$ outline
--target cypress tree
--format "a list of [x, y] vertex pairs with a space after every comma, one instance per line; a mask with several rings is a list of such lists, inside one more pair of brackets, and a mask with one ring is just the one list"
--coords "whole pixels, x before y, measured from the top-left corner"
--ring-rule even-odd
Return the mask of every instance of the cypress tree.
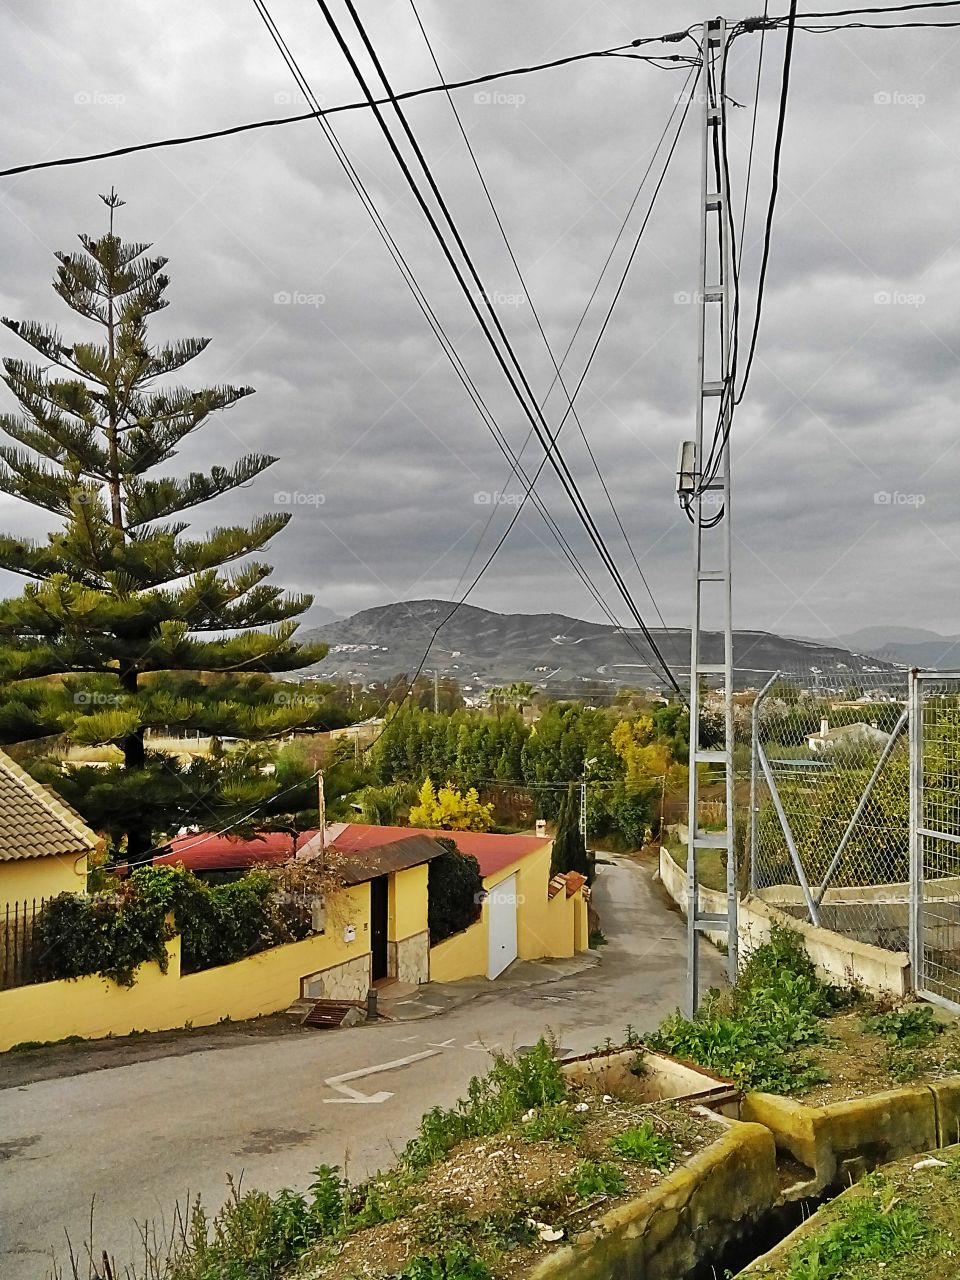
[[[279, 512], [189, 538], [185, 512], [251, 482], [277, 459], [259, 452], [180, 477], [164, 469], [182, 442], [220, 413], [249, 397], [253, 387], [224, 385], [195, 390], [166, 381], [206, 350], [208, 337], [150, 342], [148, 321], [167, 306], [166, 258], [149, 254], [150, 244], [122, 242], [114, 232], [114, 215], [123, 202], [112, 192], [102, 198], [109, 210], [109, 230], [98, 238], [80, 235], [81, 251], [59, 254], [54, 290], [70, 309], [100, 332], [70, 341], [54, 327], [4, 318], [2, 324], [33, 350], [30, 359], [4, 358], [5, 381], [21, 411], [0, 416], [0, 430], [13, 442], [0, 445], [0, 490], [56, 517], [60, 526], [41, 540], [0, 533], [0, 567], [30, 580], [20, 597], [0, 601], [0, 678], [8, 684], [0, 731], [14, 741], [50, 733], [53, 726], [76, 744], [115, 744], [123, 750], [123, 767], [97, 771], [95, 809], [124, 815], [127, 857], [149, 849], [156, 828], [181, 820], [185, 812], [216, 808], [211, 792], [198, 797], [187, 772], [148, 748], [144, 732], [161, 727], [261, 738], [310, 722], [313, 708], [295, 699], [266, 695], [249, 705], [218, 696], [216, 675], [187, 679], [184, 673], [272, 673], [299, 668], [323, 658], [325, 646], [300, 647], [291, 640], [311, 596], [289, 596], [267, 581], [272, 567], [254, 557], [287, 525], [290, 513]], [[242, 805], [244, 788], [233, 782], [233, 800]], [[259, 795], [263, 778], [250, 779]]]

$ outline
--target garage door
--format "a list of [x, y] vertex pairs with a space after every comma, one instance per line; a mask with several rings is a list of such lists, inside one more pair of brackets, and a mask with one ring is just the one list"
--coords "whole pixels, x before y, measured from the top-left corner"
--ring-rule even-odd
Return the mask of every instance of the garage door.
[[492, 980], [517, 958], [517, 917], [516, 874], [500, 882], [496, 887], [490, 890], [487, 898], [489, 951], [487, 976]]

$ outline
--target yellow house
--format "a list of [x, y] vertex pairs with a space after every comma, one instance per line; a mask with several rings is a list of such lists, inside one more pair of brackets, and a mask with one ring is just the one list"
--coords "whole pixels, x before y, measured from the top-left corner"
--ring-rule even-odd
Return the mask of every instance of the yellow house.
[[0, 750], [0, 917], [17, 909], [31, 913], [34, 906], [65, 891], [82, 892], [86, 890], [88, 856], [97, 846], [97, 837], [65, 802], [33, 778], [5, 753]]

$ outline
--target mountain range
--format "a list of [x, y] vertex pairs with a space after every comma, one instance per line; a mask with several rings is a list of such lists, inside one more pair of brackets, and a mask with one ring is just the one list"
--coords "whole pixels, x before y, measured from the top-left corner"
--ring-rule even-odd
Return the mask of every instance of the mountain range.
[[[467, 693], [520, 680], [566, 693], [583, 685], [665, 687], [667, 682], [641, 632], [552, 613], [506, 614], [464, 604], [445, 622], [455, 604], [436, 599], [394, 603], [368, 609], [304, 632], [298, 639], [325, 642], [331, 649], [323, 662], [307, 669], [309, 675], [367, 683], [404, 674], [411, 677], [423, 663], [424, 672], [455, 678]], [[843, 688], [870, 674], [895, 670], [894, 661], [862, 658], [841, 644], [785, 637], [762, 631], [745, 630], [734, 633], [735, 681], [737, 688], [759, 687], [776, 671], [792, 673], [828, 688]], [[681, 628], [651, 629], [651, 635], [682, 685], [689, 679], [689, 631]], [[722, 659], [721, 633], [705, 633], [702, 661], [715, 662]], [[435, 639], [432, 633], [443, 623]]]

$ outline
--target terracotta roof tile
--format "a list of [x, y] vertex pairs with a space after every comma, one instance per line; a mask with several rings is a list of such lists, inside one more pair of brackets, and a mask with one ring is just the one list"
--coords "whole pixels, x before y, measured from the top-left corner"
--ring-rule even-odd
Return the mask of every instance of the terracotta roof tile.
[[0, 750], [0, 861], [5, 861], [52, 855], [74, 856], [93, 850], [97, 843], [97, 836], [68, 805], [51, 790], [35, 780], [7, 754]]
[[570, 871], [565, 875], [566, 887], [566, 894], [568, 898], [573, 896], [586, 885], [587, 881], [585, 876], [578, 872], [574, 871]]

